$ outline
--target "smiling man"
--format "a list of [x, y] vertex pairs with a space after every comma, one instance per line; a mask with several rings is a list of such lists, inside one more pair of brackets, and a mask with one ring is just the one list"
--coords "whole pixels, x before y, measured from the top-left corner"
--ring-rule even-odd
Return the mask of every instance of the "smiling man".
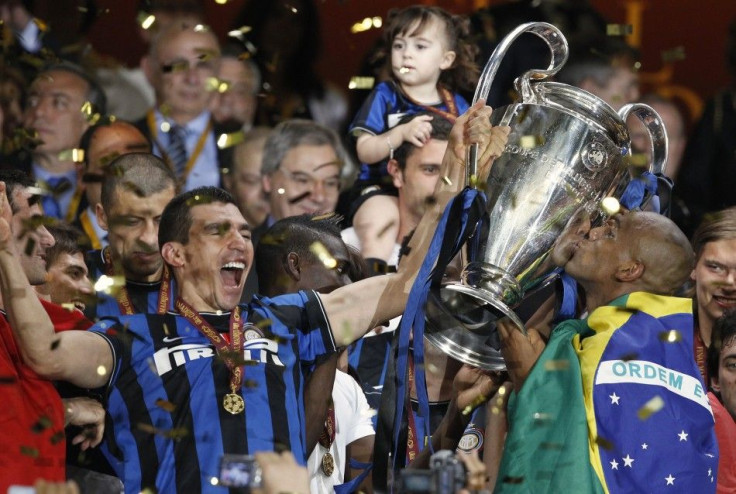
[[690, 276], [695, 285], [696, 323], [694, 337], [694, 349], [695, 359], [708, 386], [710, 377], [706, 363], [706, 353], [711, 344], [713, 323], [727, 311], [736, 308], [736, 208], [729, 208], [707, 215], [694, 234], [692, 243], [696, 256], [696, 265]]
[[92, 279], [97, 280], [104, 275], [114, 280], [112, 287], [98, 288], [97, 303], [87, 307], [86, 314], [92, 321], [99, 317], [144, 312], [161, 313], [172, 307], [175, 288], [169, 272], [165, 267], [158, 248], [159, 221], [165, 206], [175, 196], [175, 177], [162, 160], [148, 153], [130, 153], [119, 157], [106, 167], [101, 192], [101, 202], [96, 205], [96, 218], [102, 229], [107, 232], [109, 245], [103, 249], [94, 250], [88, 253], [87, 261]]
[[490, 109], [480, 103], [456, 121], [441, 173], [449, 177], [435, 188], [436, 203], [428, 210], [413, 237], [410, 251], [397, 274], [366, 279], [323, 295], [308, 291], [238, 305], [245, 277], [254, 257], [248, 225], [228, 192], [214, 188], [201, 188], [179, 195], [168, 204], [161, 217], [159, 243], [163, 257], [177, 282], [176, 312], [131, 315], [99, 322], [90, 332], [68, 332], [60, 335], [58, 344], [52, 346], [53, 332], [47, 317], [37, 308], [14, 252], [7, 247], [7, 225], [0, 221], [0, 277], [3, 293], [14, 293], [11, 320], [26, 357], [35, 371], [48, 378], [63, 378], [84, 387], [108, 386], [108, 410], [113, 426], [106, 431], [114, 446], [109, 459], [131, 494], [151, 485], [161, 492], [221, 492], [212, 480], [218, 478], [222, 453], [245, 454], [282, 447], [291, 450], [299, 463], [306, 463], [302, 365], [357, 339], [370, 328], [401, 313], [444, 207], [461, 188], [467, 146], [479, 143], [479, 178], [486, 179], [492, 160], [503, 151], [507, 132], [490, 129]]

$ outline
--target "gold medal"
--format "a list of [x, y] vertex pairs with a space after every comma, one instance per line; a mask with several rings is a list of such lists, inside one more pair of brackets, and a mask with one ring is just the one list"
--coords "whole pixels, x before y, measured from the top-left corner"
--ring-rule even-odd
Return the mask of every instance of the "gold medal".
[[327, 476], [331, 476], [334, 470], [335, 464], [334, 459], [329, 451], [325, 453], [322, 459], [321, 466], [323, 473]]
[[230, 393], [224, 396], [223, 405], [224, 409], [231, 414], [235, 415], [243, 412], [245, 408], [245, 404], [243, 398], [239, 395], [234, 393]]

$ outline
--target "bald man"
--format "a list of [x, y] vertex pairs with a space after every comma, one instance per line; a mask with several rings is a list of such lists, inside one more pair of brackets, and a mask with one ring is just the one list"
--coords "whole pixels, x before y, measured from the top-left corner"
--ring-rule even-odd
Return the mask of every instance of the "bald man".
[[[516, 393], [509, 401], [509, 431], [498, 479], [522, 477], [531, 492], [658, 492], [670, 487], [679, 492], [714, 492], [718, 455], [713, 426], [713, 417], [692, 352], [692, 300], [673, 296], [689, 277], [695, 258], [686, 237], [669, 219], [653, 213], [633, 212], [611, 216], [602, 226], [591, 229], [575, 225], [577, 240], [566, 242], [566, 255], [559, 257], [564, 268], [584, 289], [588, 318], [566, 321], [555, 327], [546, 346], [534, 328], [525, 335], [506, 324], [499, 324], [504, 354]], [[513, 486], [500, 480], [496, 492], [514, 491]], [[568, 481], [574, 473], [577, 483], [571, 488]]]

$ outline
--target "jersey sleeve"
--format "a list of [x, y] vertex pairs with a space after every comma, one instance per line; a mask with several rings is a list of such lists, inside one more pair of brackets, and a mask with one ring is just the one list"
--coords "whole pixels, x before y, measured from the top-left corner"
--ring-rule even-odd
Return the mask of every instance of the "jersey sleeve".
[[386, 116], [396, 105], [397, 94], [387, 82], [383, 82], [377, 85], [365, 101], [350, 126], [349, 131], [352, 136], [357, 137], [360, 133], [365, 132], [375, 136], [387, 131]]
[[454, 97], [456, 106], [458, 111], [458, 116], [463, 115], [467, 111], [470, 106], [463, 96], [458, 93], [454, 93]]
[[130, 357], [131, 349], [130, 341], [133, 335], [123, 334], [125, 327], [117, 318], [103, 318], [92, 326], [89, 331], [97, 334], [105, 340], [109, 346], [112, 353], [113, 369], [109, 372], [110, 378], [107, 387], [112, 387], [119, 376], [122, 362], [126, 354]]

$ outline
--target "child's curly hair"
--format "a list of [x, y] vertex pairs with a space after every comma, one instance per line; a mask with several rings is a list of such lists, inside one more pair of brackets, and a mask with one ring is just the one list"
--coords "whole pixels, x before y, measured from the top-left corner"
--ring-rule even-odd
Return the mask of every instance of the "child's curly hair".
[[[402, 34], [412, 34], [421, 32], [433, 19], [439, 20], [444, 26], [448, 45], [447, 50], [455, 52], [456, 56], [451, 67], [441, 72], [439, 82], [444, 86], [453, 91], [463, 90], [472, 92], [477, 84], [479, 75], [479, 69], [475, 61], [477, 48], [466, 41], [469, 37], [470, 31], [470, 22], [466, 16], [453, 15], [440, 7], [415, 5], [402, 9], [393, 9], [389, 11], [383, 35], [384, 41], [382, 49], [377, 53], [377, 58], [384, 60], [389, 73], [393, 75], [391, 64], [391, 48], [395, 37]], [[416, 24], [412, 32], [408, 30]]]

